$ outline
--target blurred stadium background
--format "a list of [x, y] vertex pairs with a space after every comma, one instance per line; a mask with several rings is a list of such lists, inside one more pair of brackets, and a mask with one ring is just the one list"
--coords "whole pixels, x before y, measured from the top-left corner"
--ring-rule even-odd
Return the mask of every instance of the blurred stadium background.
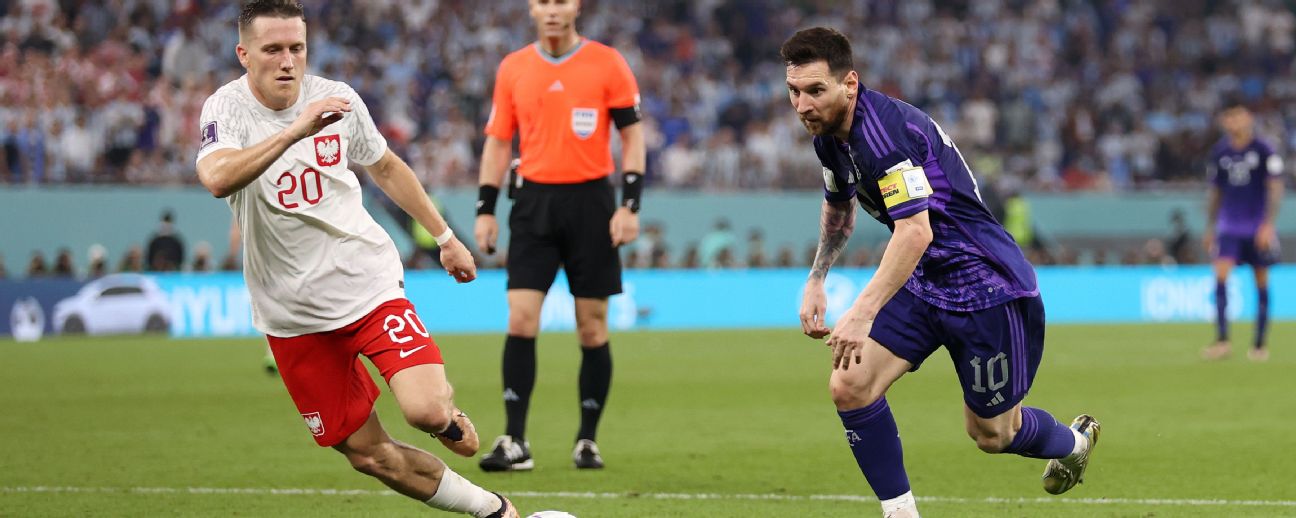
[[[678, 374], [661, 378], [620, 366], [608, 434], [609, 461], [623, 467], [601, 480], [561, 473], [564, 456], [550, 451], [555, 471], [482, 482], [537, 495], [522, 502], [584, 510], [590, 516], [827, 516], [861, 508], [848, 500], [725, 500], [703, 503], [623, 497], [636, 492], [799, 495], [869, 493], [844, 455], [823, 389], [819, 351], [785, 330], [795, 326], [800, 283], [812, 257], [818, 222], [820, 167], [789, 107], [777, 47], [796, 27], [835, 26], [851, 37], [863, 83], [927, 110], [948, 131], [967, 156], [988, 204], [1036, 264], [1056, 332], [1036, 396], [1068, 410], [1108, 412], [1113, 451], [1100, 452], [1091, 485], [1077, 498], [1116, 499], [1039, 503], [1027, 463], [983, 459], [963, 436], [948, 367], [925, 368], [907, 403], [934, 415], [896, 408], [902, 429], [935, 428], [950, 432], [911, 439], [910, 457], [930, 474], [915, 476], [939, 516], [1296, 515], [1296, 471], [1268, 454], [1296, 444], [1273, 416], [1291, 415], [1295, 356], [1286, 350], [1296, 329], [1282, 321], [1272, 330], [1273, 362], [1202, 366], [1196, 352], [1211, 339], [1213, 285], [1201, 244], [1208, 149], [1220, 136], [1214, 116], [1226, 97], [1241, 96], [1254, 106], [1259, 131], [1290, 164], [1296, 163], [1296, 3], [1275, 0], [584, 0], [579, 32], [616, 47], [628, 60], [641, 86], [650, 149], [643, 236], [626, 250], [627, 294], [613, 301], [612, 326], [639, 352], [643, 368], [676, 368], [642, 350], [677, 358], [689, 365]], [[415, 512], [311, 449], [278, 383], [256, 377], [261, 342], [250, 325], [228, 207], [198, 186], [192, 164], [199, 140], [197, 118], [205, 97], [243, 72], [234, 58], [236, 3], [197, 0], [0, 0], [0, 379], [19, 381], [1, 399], [0, 438], [11, 443], [42, 437], [31, 450], [7, 453], [0, 476], [0, 515], [256, 514]], [[311, 74], [340, 79], [356, 87], [391, 143], [415, 170], [460, 235], [470, 239], [483, 128], [495, 69], [502, 56], [534, 39], [523, 0], [307, 1]], [[371, 210], [407, 258], [411, 296], [432, 329], [444, 332], [501, 333], [504, 325], [503, 271], [488, 272], [474, 285], [452, 288], [437, 269], [430, 240], [376, 189], [367, 189]], [[495, 333], [444, 338], [453, 377], [483, 431], [498, 429]], [[631, 402], [666, 418], [680, 409], [647, 402], [637, 389], [684, 404], [733, 405], [733, 411], [686, 410], [709, 429], [752, 428], [702, 441], [716, 450], [689, 449], [689, 466], [652, 461], [654, 420], [637, 415]], [[838, 312], [867, 280], [886, 239], [884, 228], [862, 221], [829, 292]], [[103, 316], [117, 325], [101, 328], [82, 313], [81, 331], [169, 330], [170, 338], [48, 337], [68, 329], [68, 317], [114, 296], [139, 299], [130, 317]], [[761, 417], [759, 426], [737, 420], [766, 411], [759, 403], [766, 378], [805, 396], [777, 405], [820, 433], [807, 440], [807, 451], [786, 443], [802, 426]], [[312, 495], [195, 496], [184, 487], [364, 489], [337, 497], [338, 508], [310, 509]], [[692, 463], [751, 457], [724, 469], [740, 472], [796, 463], [793, 474], [832, 479], [821, 485], [720, 476]], [[1296, 319], [1296, 270], [1273, 270], [1277, 321]], [[553, 365], [542, 379], [556, 408], [570, 399], [569, 366]], [[175, 478], [172, 469], [142, 456], [183, 463], [193, 453], [221, 475]], [[1255, 310], [1249, 271], [1235, 273], [1234, 315], [1244, 319]], [[545, 330], [571, 330], [561, 284], [546, 307]], [[730, 341], [762, 342], [751, 349], [784, 362], [759, 361], [727, 375], [735, 356], [752, 356]], [[275, 464], [266, 476], [201, 449], [242, 449], [237, 459]], [[1186, 461], [1168, 446], [1153, 420], [1181, 429], [1168, 444], [1212, 454]], [[1296, 244], [1296, 211], [1289, 195], [1278, 225], [1280, 237]], [[555, 496], [560, 491], [595, 491], [619, 495], [609, 503]], [[183, 246], [183, 260], [154, 261], [173, 235]], [[991, 464], [992, 480], [1015, 477], [1017, 485], [978, 484], [976, 469]], [[1081, 396], [1066, 387], [1097, 380], [1118, 385]], [[724, 384], [727, 398], [690, 403], [692, 397]], [[541, 339], [560, 349], [575, 344], [563, 333]], [[320, 466], [317, 478], [297, 475], [292, 466]], [[1225, 405], [1235, 410], [1215, 421], [1202, 413]], [[498, 270], [501, 256], [479, 256], [479, 265]], [[263, 435], [265, 446], [247, 444], [241, 430]], [[131, 454], [95, 454], [97, 441]], [[47, 336], [32, 347], [2, 338]], [[191, 392], [186, 374], [212, 375]], [[1186, 471], [1206, 477], [1201, 484], [1180, 481]], [[624, 478], [640, 460], [649, 471]], [[199, 432], [213, 443], [175, 437]], [[113, 476], [79, 464], [89, 458]]]

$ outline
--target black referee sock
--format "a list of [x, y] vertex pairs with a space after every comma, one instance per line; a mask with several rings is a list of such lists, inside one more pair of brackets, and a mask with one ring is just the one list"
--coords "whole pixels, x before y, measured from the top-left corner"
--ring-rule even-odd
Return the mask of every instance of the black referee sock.
[[595, 348], [582, 348], [583, 357], [579, 377], [579, 390], [581, 405], [581, 423], [577, 439], [595, 440], [598, 424], [609, 393], [612, 371], [612, 359], [610, 353], [610, 342]]
[[518, 440], [524, 440], [529, 404], [536, 377], [536, 339], [508, 335], [505, 344], [502, 365], [504, 392], [503, 396], [506, 413], [506, 433]]

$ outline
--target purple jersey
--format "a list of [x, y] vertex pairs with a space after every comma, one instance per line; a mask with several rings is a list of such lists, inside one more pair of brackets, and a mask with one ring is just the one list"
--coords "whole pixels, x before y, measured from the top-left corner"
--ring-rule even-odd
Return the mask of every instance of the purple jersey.
[[1272, 178], [1279, 178], [1283, 172], [1283, 161], [1264, 140], [1255, 138], [1246, 146], [1241, 149], [1234, 149], [1226, 136], [1213, 147], [1208, 168], [1208, 179], [1220, 190], [1220, 206], [1216, 229], [1217, 234], [1221, 236], [1246, 237], [1255, 235], [1266, 211], [1268, 182]]
[[917, 297], [937, 307], [954, 311], [979, 311], [1019, 298], [1038, 295], [1035, 273], [1018, 246], [982, 203], [974, 177], [953, 142], [928, 115], [907, 103], [861, 87], [848, 139], [845, 143], [832, 136], [814, 138], [814, 147], [823, 166], [826, 200], [843, 202], [854, 198], [875, 219], [894, 231], [894, 221], [928, 210], [934, 238], [905, 287]]

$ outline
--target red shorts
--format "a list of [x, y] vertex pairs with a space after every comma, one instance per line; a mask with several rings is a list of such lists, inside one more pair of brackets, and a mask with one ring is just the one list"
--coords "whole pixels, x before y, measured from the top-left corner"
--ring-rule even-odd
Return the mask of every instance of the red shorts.
[[340, 443], [361, 427], [369, 417], [379, 390], [357, 355], [362, 354], [369, 358], [388, 382], [394, 374], [408, 367], [425, 364], [444, 364], [441, 353], [407, 299], [402, 298], [386, 302], [360, 319], [340, 329], [288, 338], [267, 337], [283, 382], [319, 446], [333, 446]]

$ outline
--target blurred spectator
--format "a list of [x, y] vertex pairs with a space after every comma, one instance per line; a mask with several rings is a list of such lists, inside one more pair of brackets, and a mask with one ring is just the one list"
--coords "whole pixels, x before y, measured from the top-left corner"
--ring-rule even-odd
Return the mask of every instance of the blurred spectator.
[[[1257, 125], [1291, 159], [1296, 110], [1282, 108], [1296, 103], [1296, 19], [1289, 4], [1264, 0], [1149, 2], [1067, 2], [1032, 0], [1007, 2], [706, 0], [701, 2], [602, 0], [583, 4], [582, 33], [621, 49], [640, 81], [645, 117], [654, 129], [648, 153], [663, 187], [713, 190], [816, 188], [816, 159], [810, 152], [787, 152], [788, 143], [809, 141], [786, 107], [777, 45], [796, 28], [825, 23], [846, 31], [860, 52], [857, 64], [863, 84], [926, 109], [962, 147], [980, 174], [1000, 173], [981, 164], [998, 163], [1026, 189], [1130, 189], [1200, 185], [1202, 152], [1214, 140], [1210, 120], [1222, 95], [1239, 94], [1265, 109]], [[194, 182], [192, 155], [197, 139], [197, 114], [206, 95], [244, 72], [234, 58], [236, 4], [225, 2], [38, 2], [0, 2], [0, 173], [9, 182]], [[312, 72], [354, 85], [394, 147], [406, 153], [429, 188], [474, 185], [479, 132], [490, 111], [489, 95], [495, 62], [533, 39], [525, 2], [400, 2], [310, 2]], [[148, 167], [144, 176], [122, 174], [136, 149]]]
[[846, 265], [852, 267], [866, 267], [870, 265], [871, 261], [871, 252], [868, 247], [859, 247], [847, 257]]
[[0, 280], [7, 278], [7, 272], [2, 255], [0, 255]]
[[194, 272], [210, 272], [214, 266], [212, 260], [212, 249], [210, 244], [205, 241], [201, 241], [196, 244], [194, 251], [194, 257], [191, 269]]
[[52, 276], [57, 277], [70, 278], [76, 276], [72, 255], [70, 250], [66, 248], [61, 248], [56, 256], [55, 263], [51, 272]]
[[185, 248], [182, 240], [173, 228], [173, 212], [168, 208], [162, 214], [159, 228], [155, 234], [150, 238], [147, 249], [147, 265], [149, 270], [163, 272], [180, 270], [185, 260]]
[[635, 242], [630, 245], [630, 253], [632, 257], [627, 260], [627, 265], [634, 268], [655, 267], [654, 265], [665, 260], [665, 245], [662, 226], [660, 222], [651, 222], [644, 225], [644, 231]]
[[1005, 228], [1023, 250], [1027, 250], [1036, 247], [1034, 232], [1034, 224], [1029, 203], [1019, 192], [1010, 191], [1003, 204], [1004, 212], [1002, 223]]
[[94, 244], [89, 247], [88, 253], [89, 261], [89, 265], [87, 277], [92, 280], [105, 276], [108, 272], [107, 263], [107, 251], [105, 247], [99, 244]]
[[222, 260], [220, 266], [220, 271], [225, 272], [235, 272], [241, 270], [241, 234], [240, 229], [237, 224], [231, 222], [228, 238], [228, 250], [226, 255]]
[[779, 248], [775, 264], [778, 268], [788, 268], [798, 266], [795, 257], [795, 252], [792, 246], [788, 244], [784, 244]]
[[804, 252], [802, 264], [807, 266], [814, 265], [814, 261], [818, 254], [818, 243], [813, 243], [808, 245]]
[[747, 247], [748, 257], [747, 262], [747, 266], [751, 268], [764, 268], [769, 266], [765, 253], [765, 249], [763, 233], [759, 228], [753, 228], [749, 231]]
[[235, 253], [228, 253], [222, 261], [220, 267], [220, 271], [225, 272], [236, 272], [241, 271], [238, 255]]
[[1144, 264], [1145, 255], [1141, 249], [1135, 247], [1127, 249], [1121, 254], [1121, 259], [1120, 264], [1124, 266], [1128, 266]]
[[45, 257], [41, 251], [33, 251], [31, 258], [29, 262], [26, 274], [27, 278], [37, 278], [47, 276], [49, 272]]
[[737, 266], [734, 253], [732, 247], [721, 248], [714, 257], [713, 262], [707, 268], [724, 269], [734, 268]]
[[1105, 266], [1111, 264], [1111, 259], [1109, 253], [1109, 251], [1105, 248], [1100, 247], [1093, 250], [1092, 255], [1092, 264], [1096, 266]]
[[91, 176], [101, 145], [87, 126], [87, 117], [82, 113], [78, 113], [72, 126], [65, 129], [52, 147], [62, 158], [65, 169], [64, 177], [68, 182], [81, 183], [87, 181]]
[[666, 148], [662, 154], [661, 163], [661, 174], [665, 182], [665, 186], [678, 188], [683, 187], [695, 187], [701, 167], [701, 154], [692, 148], [692, 144], [689, 135], [685, 133], [676, 138], [675, 142]]
[[684, 255], [679, 266], [680, 268], [689, 269], [697, 269], [701, 267], [698, 246], [696, 243], [689, 243], [686, 248]]
[[736, 238], [731, 231], [729, 221], [725, 218], [718, 218], [715, 223], [712, 231], [708, 232], [702, 239], [698, 248], [698, 252], [700, 263], [703, 267], [712, 268], [719, 266], [718, 256], [727, 249], [732, 260], [732, 249], [736, 242]]
[[664, 269], [672, 267], [669, 254], [669, 249], [667, 245], [663, 244], [653, 248], [649, 259], [650, 259], [649, 267], [651, 268]]
[[174, 32], [167, 41], [162, 53], [162, 74], [176, 85], [199, 80], [210, 70], [211, 45], [201, 39], [197, 32], [200, 19], [190, 16], [184, 18], [180, 32]]
[[1065, 246], [1059, 246], [1056, 258], [1056, 265], [1074, 266], [1079, 264], [1080, 260], [1078, 251], [1072, 248]]
[[1191, 234], [1187, 226], [1182, 209], [1175, 209], [1171, 214], [1170, 220], [1172, 229], [1171, 234], [1166, 241], [1170, 256], [1176, 264], [1191, 264], [1196, 262], [1196, 241]]
[[118, 267], [117, 271], [123, 273], [131, 272], [136, 273], [144, 272], [144, 255], [140, 246], [136, 245], [132, 245], [123, 257]]
[[1150, 239], [1145, 242], [1142, 250], [1144, 263], [1152, 265], [1173, 265], [1175, 260], [1166, 253], [1165, 243], [1160, 239]]

